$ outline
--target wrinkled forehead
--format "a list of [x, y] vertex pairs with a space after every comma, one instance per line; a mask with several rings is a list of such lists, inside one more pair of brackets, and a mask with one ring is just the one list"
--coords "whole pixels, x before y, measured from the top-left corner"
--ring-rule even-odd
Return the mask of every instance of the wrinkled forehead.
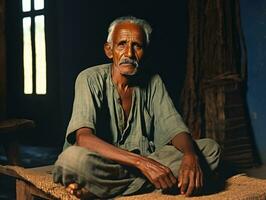
[[143, 29], [140, 25], [128, 22], [124, 22], [117, 24], [114, 29], [113, 36], [113, 40], [116, 40], [122, 37], [132, 37], [136, 39], [141, 40], [143, 43], [145, 40], [145, 33]]

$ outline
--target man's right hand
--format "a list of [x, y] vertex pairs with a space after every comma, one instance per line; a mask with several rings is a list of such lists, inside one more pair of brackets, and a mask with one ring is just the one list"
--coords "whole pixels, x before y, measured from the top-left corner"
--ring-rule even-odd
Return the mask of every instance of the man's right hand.
[[167, 167], [152, 159], [146, 157], [142, 157], [139, 161], [137, 161], [136, 166], [148, 179], [157, 189], [168, 189], [173, 187], [174, 186], [178, 187], [177, 186], [177, 180], [170, 169], [170, 168]]

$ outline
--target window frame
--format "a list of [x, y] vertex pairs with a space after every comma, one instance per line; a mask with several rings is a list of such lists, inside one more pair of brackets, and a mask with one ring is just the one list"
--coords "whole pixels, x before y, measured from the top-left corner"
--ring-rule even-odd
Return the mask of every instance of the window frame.
[[[30, 33], [31, 41], [32, 61], [32, 92], [30, 93], [25, 93], [25, 84], [24, 65], [24, 43], [22, 39], [22, 49], [23, 49], [22, 53], [22, 57], [23, 77], [23, 94], [26, 95], [47, 95], [47, 85], [48, 87], [47, 78], [47, 50], [46, 31], [46, 9], [45, 0], [44, 1], [44, 7], [41, 9], [35, 10], [34, 5], [34, 1], [36, 0], [30, 0], [31, 6], [31, 10], [29, 11], [23, 11], [23, 0], [20, 0], [20, 17], [22, 28], [22, 37], [24, 40], [23, 26], [23, 22], [22, 22], [25, 17], [30, 17], [31, 21]], [[44, 16], [44, 40], [46, 48], [45, 47], [46, 72], [45, 76], [46, 82], [46, 86], [45, 93], [43, 94], [37, 93], [36, 67], [36, 52], [35, 33], [35, 27], [36, 29], [35, 21], [35, 17], [37, 17], [38, 16]]]

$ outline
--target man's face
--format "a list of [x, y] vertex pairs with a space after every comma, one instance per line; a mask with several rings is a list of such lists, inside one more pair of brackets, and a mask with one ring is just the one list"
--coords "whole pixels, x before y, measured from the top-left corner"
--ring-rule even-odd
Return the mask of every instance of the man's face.
[[113, 63], [114, 67], [119, 70], [120, 74], [125, 75], [132, 75], [136, 74], [137, 70], [138, 70], [139, 64], [144, 54], [145, 38], [145, 34], [142, 28], [139, 26], [135, 24], [125, 22], [125, 23], [118, 24], [115, 28], [113, 34], [113, 40], [111, 46], [111, 50], [112, 54], [111, 57], [113, 59]]

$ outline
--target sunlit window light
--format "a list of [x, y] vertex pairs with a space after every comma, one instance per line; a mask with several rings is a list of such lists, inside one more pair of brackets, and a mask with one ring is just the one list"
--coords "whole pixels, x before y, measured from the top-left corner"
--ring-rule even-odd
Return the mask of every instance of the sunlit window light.
[[35, 10], [39, 10], [44, 8], [44, 0], [34, 0], [34, 8]]
[[30, 32], [31, 26], [31, 19], [30, 17], [26, 17], [24, 18], [23, 19], [23, 56], [24, 74], [24, 93], [27, 94], [31, 94], [33, 93], [33, 89], [32, 70], [32, 53], [31, 34], [31, 30]]
[[45, 37], [44, 20], [44, 16], [42, 15], [35, 17], [35, 39], [36, 59], [36, 93], [39, 94], [46, 94], [46, 52]]
[[22, 0], [22, 10], [23, 12], [27, 12], [31, 10], [31, 0]]

